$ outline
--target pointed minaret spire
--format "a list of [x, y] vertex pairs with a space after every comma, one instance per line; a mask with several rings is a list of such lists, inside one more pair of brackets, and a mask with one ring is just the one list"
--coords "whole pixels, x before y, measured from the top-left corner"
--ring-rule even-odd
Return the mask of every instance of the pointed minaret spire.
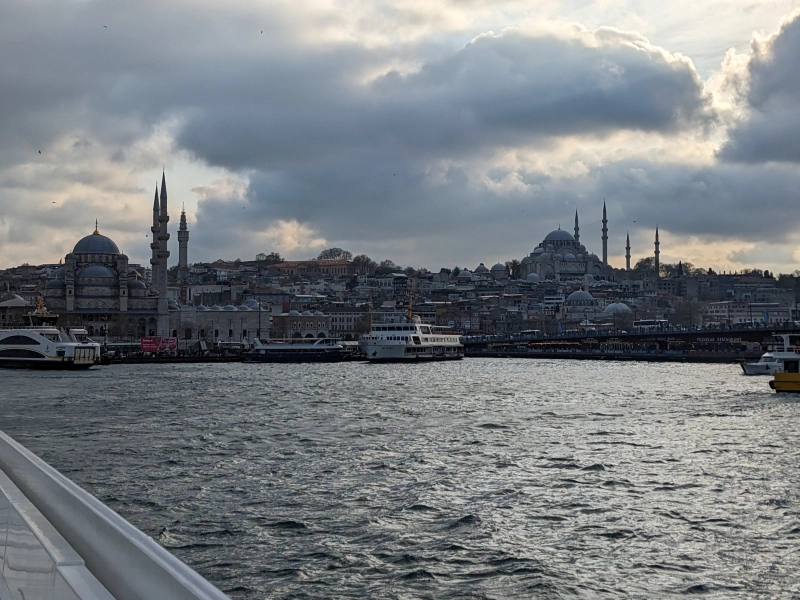
[[655, 260], [654, 265], [657, 278], [660, 278], [660, 253], [659, 230], [657, 224], [655, 235]]
[[98, 225], [98, 221], [96, 218], [95, 227], [95, 231], [93, 232], [95, 235], [99, 235]]
[[574, 232], [574, 236], [576, 245], [579, 245], [579, 227], [578, 212], [576, 208], [575, 219]]
[[606, 203], [604, 198], [603, 210], [602, 227], [602, 244], [603, 264], [606, 265], [608, 264], [608, 248], [607, 244], [608, 240], [607, 215], [606, 210]]
[[631, 253], [630, 252], [631, 248], [630, 247], [630, 243], [629, 232], [626, 232], [626, 256], [625, 254], [626, 262], [626, 270], [630, 271], [631, 267], [630, 266]]

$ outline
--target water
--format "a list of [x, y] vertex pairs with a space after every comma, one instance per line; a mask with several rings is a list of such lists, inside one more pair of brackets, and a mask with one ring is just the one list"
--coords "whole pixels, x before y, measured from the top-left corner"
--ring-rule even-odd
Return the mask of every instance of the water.
[[800, 401], [771, 393], [766, 377], [743, 377], [738, 366], [495, 359], [468, 359], [436, 365], [119, 365], [73, 374], [0, 371], [0, 428], [102, 500], [234, 598], [646, 598], [699, 593], [708, 598], [800, 596]]

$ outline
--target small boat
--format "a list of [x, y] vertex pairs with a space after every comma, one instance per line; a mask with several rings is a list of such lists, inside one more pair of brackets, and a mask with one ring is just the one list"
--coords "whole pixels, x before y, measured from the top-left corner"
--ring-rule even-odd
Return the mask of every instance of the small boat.
[[773, 380], [769, 381], [770, 388], [779, 393], [800, 393], [800, 356], [794, 359], [784, 359], [783, 372], [775, 372]]
[[79, 327], [68, 327], [58, 328], [55, 324], [60, 315], [48, 312], [41, 298], [35, 311], [24, 315], [30, 325], [16, 328], [0, 329], [0, 367], [54, 369], [84, 369], [95, 365], [100, 357], [100, 344], [91, 340], [86, 329]]
[[321, 338], [313, 340], [299, 339], [295, 340], [275, 341], [264, 343], [257, 339], [254, 340], [252, 350], [242, 353], [242, 362], [277, 362], [281, 363], [298, 362], [336, 362], [353, 358], [354, 353], [351, 348], [334, 338]]
[[785, 360], [793, 360], [800, 357], [800, 335], [794, 334], [774, 334], [767, 342], [769, 347], [769, 351], [762, 355], [757, 362], [745, 362], [741, 363], [741, 367], [746, 375], [770, 375], [784, 370], [783, 364]]

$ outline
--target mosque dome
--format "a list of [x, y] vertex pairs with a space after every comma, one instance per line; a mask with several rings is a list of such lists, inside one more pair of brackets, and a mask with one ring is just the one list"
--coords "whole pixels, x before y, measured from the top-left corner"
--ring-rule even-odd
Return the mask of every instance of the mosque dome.
[[589, 293], [582, 290], [577, 290], [569, 295], [565, 301], [565, 303], [590, 302], [595, 302], [595, 299]]
[[137, 279], [130, 279], [128, 282], [128, 288], [131, 289], [146, 289], [146, 285], [141, 281]]
[[569, 253], [564, 254], [564, 257], [562, 257], [566, 260], [572, 260], [572, 261], [576, 260], [576, 256], [574, 254], [567, 252]]
[[243, 304], [237, 307], [237, 310], [242, 311], [249, 311], [250, 309], [247, 305]]
[[610, 304], [606, 306], [603, 312], [608, 314], [619, 313], [628, 313], [633, 312], [631, 308], [625, 304], [621, 302], [616, 302]]
[[521, 262], [523, 264], [528, 264], [534, 261], [533, 260], [531, 257], [532, 256], [527, 256], [523, 258]]
[[539, 282], [540, 279], [538, 274], [534, 273], [530, 273], [527, 277], [527, 281], [531, 283], [535, 283]]
[[595, 261], [599, 261], [599, 257], [596, 254], [592, 253], [588, 256], [589, 259]]
[[224, 311], [233, 311], [237, 309], [232, 305], [228, 304], [230, 305], [226, 305], [221, 309]]
[[61, 266], [51, 271], [50, 276], [50, 278], [64, 278], [65, 276], [65, 267]]
[[107, 267], [100, 265], [91, 265], [84, 268], [77, 273], [77, 277], [86, 278], [116, 278], [117, 276], [112, 270]]
[[505, 265], [501, 263], [496, 263], [498, 264], [493, 265], [491, 269], [491, 271], [504, 271], [507, 269]]
[[300, 315], [299, 311], [295, 310], [291, 310], [290, 312], [289, 310], [288, 316], [300, 316]]
[[550, 260], [550, 256], [547, 254], [543, 253], [536, 257], [535, 261], [538, 262], [546, 262]]
[[469, 270], [465, 269], [460, 271], [457, 277], [460, 278], [464, 278], [464, 279], [473, 277], [472, 276], [472, 274]]
[[489, 269], [483, 264], [485, 263], [480, 263], [478, 267], [473, 271], [477, 274], [478, 273], [484, 274], [489, 272]]
[[254, 298], [248, 298], [248, 299], [245, 303], [250, 309], [257, 310], [259, 309], [259, 305], [257, 300]]
[[324, 317], [325, 316], [324, 313], [318, 310], [313, 313], [314, 316]]
[[63, 279], [55, 278], [49, 281], [46, 285], [46, 289], [63, 289], [67, 287]]
[[216, 305], [212, 305], [208, 310], [214, 311], [218, 311], [222, 310], [219, 306], [215, 304]]
[[541, 254], [545, 252], [545, 249], [541, 247], [536, 247], [538, 248], [534, 249], [533, 254], [537, 255]]
[[548, 233], [544, 240], [546, 242], [575, 242], [574, 237], [566, 231], [559, 229]]
[[96, 229], [94, 233], [81, 239], [75, 246], [72, 252], [74, 254], [110, 254], [119, 255], [120, 251], [117, 245], [109, 238], [100, 234]]
[[201, 303], [202, 304], [197, 305], [196, 307], [196, 311], [207, 311], [208, 309], [206, 306]]

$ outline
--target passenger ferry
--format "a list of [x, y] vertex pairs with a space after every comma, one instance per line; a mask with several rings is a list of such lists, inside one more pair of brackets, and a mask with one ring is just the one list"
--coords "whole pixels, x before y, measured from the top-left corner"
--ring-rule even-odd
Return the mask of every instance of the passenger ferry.
[[354, 353], [349, 347], [333, 338], [322, 338], [314, 340], [287, 340], [283, 342], [275, 341], [264, 343], [257, 339], [253, 340], [253, 346], [252, 350], [242, 353], [242, 362], [336, 362], [352, 358]]
[[100, 344], [91, 340], [86, 329], [80, 327], [60, 328], [54, 326], [59, 315], [47, 311], [41, 298], [35, 311], [25, 315], [29, 325], [16, 328], [0, 329], [0, 367], [56, 369], [75, 369], [88, 368], [96, 364], [100, 357]]
[[787, 360], [797, 360], [800, 356], [800, 335], [794, 334], [774, 334], [767, 342], [769, 351], [763, 354], [757, 362], [749, 362], [740, 363], [745, 374], [750, 375], [767, 375], [784, 371], [784, 362]]
[[456, 360], [464, 357], [464, 347], [460, 334], [447, 331], [447, 328], [422, 324], [418, 316], [413, 315], [410, 304], [405, 323], [381, 323], [373, 325], [369, 334], [363, 335], [359, 341], [359, 347], [370, 362], [388, 361], [413, 361]]

